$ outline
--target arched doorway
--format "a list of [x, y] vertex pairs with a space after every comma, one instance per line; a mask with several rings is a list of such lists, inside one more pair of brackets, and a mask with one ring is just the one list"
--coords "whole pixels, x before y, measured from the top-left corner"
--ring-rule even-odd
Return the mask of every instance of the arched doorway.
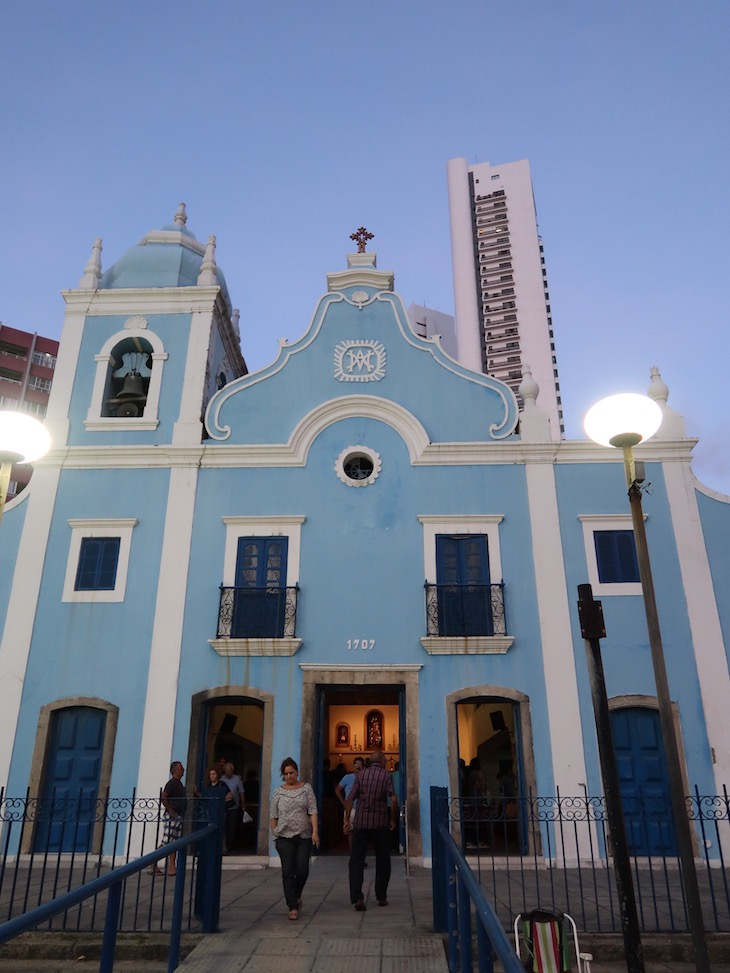
[[674, 856], [677, 852], [673, 823], [670, 788], [658, 709], [634, 706], [612, 709], [610, 716], [613, 739], [619, 773], [619, 783], [630, 854], [638, 856]]
[[118, 715], [117, 707], [99, 698], [72, 697], [44, 705], [40, 711], [29, 784], [29, 797], [39, 799], [38, 810], [32, 834], [22, 840], [22, 851], [77, 852], [100, 851], [104, 827], [104, 803], [110, 782]]
[[529, 836], [524, 812], [526, 796], [535, 792], [534, 762], [528, 698], [523, 694], [503, 687], [481, 686], [462, 690], [447, 696], [449, 745], [450, 789], [452, 797], [461, 797], [461, 837], [464, 849], [488, 848], [491, 854], [522, 854], [528, 851]]
[[247, 809], [253, 820], [249, 823], [239, 822], [229, 853], [235, 855], [255, 854], [268, 856], [268, 805], [271, 783], [271, 758], [273, 719], [273, 697], [268, 693], [247, 687], [228, 686], [205, 691], [193, 697], [187, 777], [200, 788], [204, 786], [209, 768], [231, 762], [244, 783]]

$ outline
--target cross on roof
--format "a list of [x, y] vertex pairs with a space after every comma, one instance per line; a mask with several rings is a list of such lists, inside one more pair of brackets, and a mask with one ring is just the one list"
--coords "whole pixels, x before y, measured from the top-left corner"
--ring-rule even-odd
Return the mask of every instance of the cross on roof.
[[358, 253], [365, 253], [366, 249], [367, 241], [374, 238], [374, 234], [367, 231], [365, 227], [360, 227], [358, 230], [350, 235], [350, 239], [356, 241], [358, 246]]

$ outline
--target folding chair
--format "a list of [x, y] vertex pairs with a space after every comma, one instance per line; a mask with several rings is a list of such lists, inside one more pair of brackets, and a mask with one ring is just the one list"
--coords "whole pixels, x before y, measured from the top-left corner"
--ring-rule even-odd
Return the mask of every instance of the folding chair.
[[[590, 973], [590, 964], [593, 959], [592, 954], [580, 952], [576, 925], [571, 915], [539, 909], [517, 915], [514, 924], [515, 950], [521, 960], [521, 942], [527, 955], [524, 963], [525, 969], [531, 973], [569, 973], [573, 969], [571, 953], [574, 953], [578, 973]], [[572, 932], [572, 951], [570, 945], [570, 932]]]

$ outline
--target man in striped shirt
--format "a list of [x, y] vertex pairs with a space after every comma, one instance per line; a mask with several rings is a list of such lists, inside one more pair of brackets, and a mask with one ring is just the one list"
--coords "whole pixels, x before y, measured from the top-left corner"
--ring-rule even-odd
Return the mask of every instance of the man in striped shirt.
[[[397, 822], [397, 801], [391, 776], [387, 771], [385, 756], [379, 749], [371, 754], [371, 766], [359, 773], [349, 793], [345, 811], [345, 831], [352, 827], [353, 831], [351, 855], [349, 865], [349, 877], [351, 901], [357, 911], [366, 911], [362, 890], [365, 859], [369, 840], [373, 842], [376, 859], [375, 893], [380, 906], [387, 906], [387, 889], [391, 872], [390, 853], [390, 832], [395, 830]], [[357, 800], [353, 824], [350, 826], [350, 812]]]

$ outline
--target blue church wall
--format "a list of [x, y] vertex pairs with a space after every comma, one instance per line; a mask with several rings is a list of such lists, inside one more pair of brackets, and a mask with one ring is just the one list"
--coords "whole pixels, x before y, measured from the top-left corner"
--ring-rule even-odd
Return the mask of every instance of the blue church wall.
[[6, 615], [8, 602], [11, 593], [14, 569], [28, 508], [30, 486], [26, 488], [28, 494], [15, 502], [11, 508], [5, 508], [0, 526], [1, 535], [0, 546], [0, 633]]
[[[686, 608], [679, 562], [661, 465], [650, 462], [646, 467], [646, 476], [652, 490], [643, 499], [647, 537], [671, 695], [679, 706], [683, 744], [692, 783], [713, 788], [709, 746], [702, 709], [699, 682]], [[587, 740], [595, 740], [595, 730], [583, 641], [577, 613], [577, 586], [588, 581], [582, 526], [578, 519], [579, 514], [630, 513], [623, 468], [619, 463], [616, 470], [588, 464], [576, 467], [556, 466], [556, 476], [566, 569], [566, 581], [570, 607], [582, 710], [583, 730]], [[607, 635], [601, 642], [602, 657], [609, 699], [626, 695], [643, 695], [654, 698], [656, 691], [643, 598], [639, 595], [596, 596], [602, 603]], [[593, 749], [589, 773], [594, 788], [601, 786], [596, 753]]]
[[[406, 342], [389, 302], [377, 302], [358, 311], [348, 304], [334, 302], [332, 296], [323, 298], [310, 330], [302, 339], [283, 349], [277, 362], [262, 371], [238, 380], [228, 387], [218, 416], [218, 427], [230, 426], [232, 431], [228, 443], [286, 442], [297, 421], [322, 402], [340, 396], [360, 394], [393, 398], [423, 421], [432, 442], [487, 440], [490, 424], [503, 425], [505, 421], [505, 398], [514, 411], [514, 399], [504, 386], [483, 376], [476, 376], [449, 360], [432, 345], [409, 334]], [[335, 377], [335, 351], [339, 342], [371, 340], [383, 344], [387, 358], [384, 375], [378, 382], [340, 382]], [[212, 434], [220, 438], [213, 424], [209, 423]]]
[[[20, 791], [25, 790], [41, 706], [49, 702], [75, 696], [97, 697], [117, 705], [120, 711], [114, 767], [114, 781], [125, 794], [135, 785], [144, 709], [147, 677], [169, 476], [168, 470], [72, 470], [62, 473], [56, 500], [55, 515], [49, 538], [39, 602], [42, 607], [35, 620], [31, 653], [28, 662], [11, 784]], [[119, 603], [62, 602], [62, 596], [71, 536], [68, 520], [74, 518], [137, 518], [139, 522], [133, 529], [125, 598]], [[140, 679], [130, 678], [130, 673], [139, 673]]]
[[714, 592], [716, 598], [727, 657], [730, 665], [730, 560], [727, 555], [730, 550], [730, 502], [714, 499], [696, 491], [697, 500], [708, 558], [712, 575]]

